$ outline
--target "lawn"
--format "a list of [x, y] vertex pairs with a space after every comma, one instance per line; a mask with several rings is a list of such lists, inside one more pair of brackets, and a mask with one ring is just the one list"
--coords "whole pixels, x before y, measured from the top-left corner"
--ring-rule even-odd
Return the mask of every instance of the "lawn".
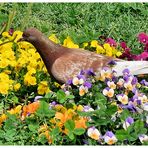
[[81, 72], [65, 84], [59, 84], [51, 78], [39, 54], [36, 50], [34, 46], [27, 42], [17, 42], [22, 36], [24, 30], [30, 27], [34, 27], [40, 30], [50, 39], [54, 42], [61, 44], [66, 47], [71, 48], [84, 48], [84, 50], [90, 50], [99, 54], [120, 58], [126, 60], [147, 60], [148, 58], [148, 3], [0, 3], [0, 145], [148, 145], [148, 100], [147, 96], [148, 88], [148, 79], [147, 75], [142, 75], [134, 76], [130, 73], [130, 69], [125, 69], [121, 77], [116, 77], [116, 72], [111, 69], [114, 65], [109, 64], [107, 68], [102, 68], [98, 76], [90, 69]]

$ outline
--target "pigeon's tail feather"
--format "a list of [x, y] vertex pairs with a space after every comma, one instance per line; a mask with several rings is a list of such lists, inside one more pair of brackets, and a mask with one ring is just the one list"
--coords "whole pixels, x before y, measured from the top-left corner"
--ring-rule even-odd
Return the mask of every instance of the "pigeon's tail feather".
[[112, 69], [115, 70], [117, 72], [117, 76], [119, 76], [123, 75], [122, 71], [125, 69], [129, 69], [131, 73], [131, 74], [136, 75], [144, 74], [148, 74], [148, 61], [120, 61], [115, 63], [117, 63], [117, 65]]

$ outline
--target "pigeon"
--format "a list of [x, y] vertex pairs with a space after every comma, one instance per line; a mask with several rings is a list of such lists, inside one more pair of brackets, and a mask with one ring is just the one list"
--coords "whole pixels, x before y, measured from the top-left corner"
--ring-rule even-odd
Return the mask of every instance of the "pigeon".
[[71, 79], [75, 76], [79, 74], [80, 71], [84, 70], [93, 69], [94, 72], [98, 74], [101, 70], [103, 67], [108, 66], [109, 61], [114, 61], [117, 63], [116, 64], [113, 68], [113, 70], [115, 70], [117, 74], [117, 76], [121, 76], [123, 75], [122, 71], [127, 68], [130, 69], [131, 73], [134, 75], [144, 74], [148, 74], [148, 61], [127, 61], [120, 59], [98, 54], [87, 50], [79, 49], [68, 48], [63, 46], [59, 44], [57, 44], [50, 40], [41, 32], [38, 29], [34, 28], [27, 28], [23, 33], [22, 38], [18, 41], [26, 41], [32, 44], [40, 55], [48, 71], [48, 72], [57, 82], [62, 83], [67, 83], [67, 81]]

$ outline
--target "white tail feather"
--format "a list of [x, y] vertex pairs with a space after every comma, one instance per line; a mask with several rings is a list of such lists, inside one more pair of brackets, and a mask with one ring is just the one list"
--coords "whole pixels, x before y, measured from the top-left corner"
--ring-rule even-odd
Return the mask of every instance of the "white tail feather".
[[117, 76], [121, 76], [123, 75], [122, 71], [127, 68], [130, 70], [131, 74], [135, 75], [144, 74], [148, 74], [148, 61], [121, 61], [119, 62], [115, 62], [118, 64], [112, 69], [115, 70], [117, 72]]

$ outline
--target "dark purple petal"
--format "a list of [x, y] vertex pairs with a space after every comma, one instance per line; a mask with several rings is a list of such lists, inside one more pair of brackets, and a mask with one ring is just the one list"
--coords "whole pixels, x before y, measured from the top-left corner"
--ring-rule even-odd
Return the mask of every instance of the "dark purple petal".
[[86, 71], [87, 76], [88, 75], [91, 76], [95, 76], [95, 74], [92, 68]]
[[148, 86], [148, 83], [145, 79], [140, 82], [142, 85]]
[[109, 131], [107, 131], [105, 135], [111, 138], [114, 136], [113, 132]]
[[92, 87], [92, 84], [90, 82], [86, 82], [85, 81], [84, 86], [88, 88], [88, 89]]
[[128, 122], [130, 124], [134, 123], [134, 121], [132, 117], [128, 117], [126, 120], [126, 122]]
[[79, 78], [77, 79], [81, 79], [86, 80], [86, 77], [83, 75], [79, 74], [77, 77]]
[[138, 81], [136, 77], [133, 77], [131, 84], [133, 85], [137, 84]]
[[137, 100], [137, 104], [140, 105], [141, 105], [141, 100]]
[[125, 69], [121, 72], [125, 75], [126, 75], [130, 74], [130, 70], [126, 68], [127, 69]]
[[84, 75], [85, 73], [85, 71], [83, 70], [81, 70], [79, 75]]
[[108, 62], [108, 65], [113, 66], [117, 64], [114, 60], [110, 60], [112, 61]]
[[104, 88], [108, 91], [111, 89], [108, 87]]
[[70, 85], [72, 84], [72, 79], [71, 79], [67, 81], [67, 84]]

